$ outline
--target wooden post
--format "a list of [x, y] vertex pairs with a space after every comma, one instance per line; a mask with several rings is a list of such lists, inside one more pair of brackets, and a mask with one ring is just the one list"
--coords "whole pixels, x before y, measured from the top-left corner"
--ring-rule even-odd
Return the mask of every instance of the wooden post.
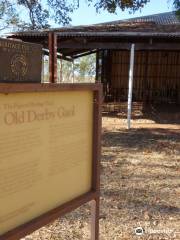
[[54, 42], [53, 40], [54, 43], [53, 48], [54, 62], [54, 77], [53, 82], [56, 83], [57, 81], [57, 36], [54, 32], [53, 37], [54, 35]]
[[41, 78], [41, 83], [42, 83], [46, 82], [44, 80], [45, 75], [44, 72], [45, 65], [44, 67], [45, 63], [44, 65], [45, 58], [44, 57], [44, 52], [42, 55], [42, 65]]
[[52, 83], [53, 81], [53, 76], [52, 78], [53, 72], [53, 54], [52, 50], [53, 38], [53, 34], [51, 33], [49, 33], [48, 40], [49, 54], [49, 82]]
[[95, 199], [96, 200], [91, 201], [91, 240], [99, 240], [99, 197]]
[[130, 129], [131, 125], [131, 121], [132, 105], [132, 97], [133, 87], [133, 83], [134, 67], [134, 60], [135, 48], [135, 44], [132, 44], [131, 46], [130, 61], [129, 77], [129, 81], [128, 94], [128, 112], [127, 119], [128, 125], [128, 129]]
[[96, 71], [95, 82], [98, 82], [99, 76], [99, 51], [97, 51], [96, 54]]
[[75, 80], [74, 69], [74, 60], [73, 58], [72, 67], [72, 72], [73, 70], [72, 78], [72, 82], [73, 84]]
[[50, 32], [48, 37], [49, 53], [49, 82], [52, 83], [56, 83], [57, 81], [57, 37], [55, 33], [51, 32]]
[[63, 75], [62, 62], [62, 57], [60, 60], [60, 80], [61, 84], [63, 80]]
[[[102, 110], [101, 106], [102, 102], [102, 88], [100, 92], [95, 92], [94, 95], [94, 117], [93, 122], [94, 120], [93, 139], [94, 137], [93, 146], [93, 150], [94, 148], [93, 155], [93, 159], [94, 159], [92, 168], [94, 169], [93, 171], [92, 184], [92, 188], [94, 192], [97, 192], [97, 194], [93, 201], [91, 203], [91, 240], [99, 240], [99, 212], [100, 192], [100, 167], [101, 147], [101, 135], [102, 115]], [[95, 120], [98, 119], [98, 122]], [[96, 139], [97, 141], [94, 140]]]

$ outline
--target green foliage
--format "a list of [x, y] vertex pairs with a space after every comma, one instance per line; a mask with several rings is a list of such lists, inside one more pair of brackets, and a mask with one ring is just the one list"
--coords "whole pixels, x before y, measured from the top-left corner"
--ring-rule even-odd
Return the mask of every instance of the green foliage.
[[91, 54], [80, 58], [75, 61], [74, 68], [76, 76], [80, 78], [81, 79], [90, 78], [94, 76], [95, 76], [95, 71], [96, 67], [95, 69], [96, 59], [96, 54]]
[[143, 8], [150, 0], [96, 0], [94, 6], [95, 6], [97, 11], [102, 10], [100, 9], [106, 10], [111, 13], [115, 13], [118, 8], [119, 8], [124, 11], [125, 10], [127, 9], [131, 11], [129, 12], [134, 12], [138, 10]]
[[27, 10], [28, 10], [29, 18], [29, 22], [28, 27], [31, 29], [39, 29], [46, 28], [50, 27], [50, 20], [53, 25], [55, 24], [53, 23], [57, 23], [63, 25], [64, 25], [68, 24], [71, 20], [69, 16], [69, 13], [71, 13], [73, 9], [73, 7], [70, 1], [63, 0], [43, 0], [45, 1], [37, 0], [17, 0], [17, 5], [19, 5], [23, 7]]
[[56, 23], [64, 25], [66, 25], [70, 23], [71, 19], [69, 16], [69, 13], [71, 13], [74, 11], [72, 10], [76, 8], [76, 3], [71, 3], [70, 0], [68, 4], [66, 0], [47, 0], [48, 6], [49, 4], [50, 9], [52, 9], [52, 16]]
[[[62, 25], [66, 25], [70, 23], [71, 19], [69, 15], [77, 5], [76, 3], [71, 3], [71, 0], [15, 0], [0, 0], [0, 30], [10, 27], [15, 26], [19, 29], [28, 29], [32, 30], [37, 29], [43, 29], [48, 28], [56, 23]], [[3, 19], [3, 24], [2, 22]]]
[[19, 18], [14, 5], [13, 5], [11, 1], [6, 0], [2, 0], [1, 2], [0, 0], [0, 30], [3, 30], [9, 27], [10, 25], [13, 29], [13, 27], [18, 25], [19, 23]]
[[174, 0], [173, 3], [173, 5], [176, 11], [176, 14], [180, 20], [180, 0]]
[[43, 5], [39, 2], [41, 1], [33, 0], [17, 0], [17, 5], [19, 5], [26, 8], [28, 10], [29, 18], [30, 21], [28, 22], [26, 26], [31, 29], [38, 29], [50, 27], [49, 26], [48, 22], [49, 14], [48, 10], [43, 8]]
[[[96, 66], [96, 54], [90, 54], [90, 55], [82, 57], [79, 58], [74, 61], [74, 64], [71, 62], [64, 60], [62, 60], [62, 66], [60, 59], [58, 62], [58, 75], [59, 81], [68, 82], [94, 82], [95, 78]], [[61, 78], [62, 75], [62, 80]], [[62, 70], [62, 74], [61, 72]]]
[[72, 63], [64, 60], [62, 62], [62, 68], [61, 70], [60, 62], [58, 68], [59, 69], [59, 73], [58, 76], [61, 76], [60, 70], [61, 72], [62, 69], [62, 77], [64, 79], [60, 79], [60, 81], [63, 80], [64, 82], [68, 82], [68, 83], [72, 82], [73, 78], [73, 67]]
[[173, 4], [175, 8], [175, 9], [180, 10], [180, 0], [174, 0], [173, 3]]

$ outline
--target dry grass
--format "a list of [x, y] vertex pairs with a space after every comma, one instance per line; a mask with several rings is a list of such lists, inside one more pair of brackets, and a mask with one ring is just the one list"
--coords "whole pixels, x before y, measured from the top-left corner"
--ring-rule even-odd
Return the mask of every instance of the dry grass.
[[[100, 226], [100, 240], [132, 240], [136, 239], [155, 240], [176, 240], [180, 239], [180, 136], [180, 125], [176, 124], [155, 124], [152, 120], [144, 119], [138, 119], [133, 121], [133, 126], [132, 130], [128, 131], [125, 125], [125, 120], [118, 117], [103, 117], [103, 140], [101, 168], [101, 203]], [[71, 213], [25, 238], [27, 240], [31, 239], [38, 240], [42, 239], [53, 240], [82, 240], [90, 239], [89, 232], [89, 206], [88, 204]], [[136, 235], [134, 229], [141, 226], [145, 232], [141, 237]]]

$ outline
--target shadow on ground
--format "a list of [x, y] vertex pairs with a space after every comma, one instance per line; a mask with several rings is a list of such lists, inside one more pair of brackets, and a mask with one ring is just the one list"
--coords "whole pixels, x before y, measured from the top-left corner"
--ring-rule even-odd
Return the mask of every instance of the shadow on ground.
[[121, 228], [123, 228], [123, 223], [132, 228], [136, 221], [141, 221], [148, 222], [150, 224], [157, 220], [162, 224], [166, 223], [170, 228], [178, 228], [179, 221], [180, 207], [179, 197], [180, 191], [180, 129], [157, 128], [157, 126], [150, 128], [140, 128], [128, 130], [119, 128], [118, 125], [114, 127], [104, 127], [103, 138], [102, 167], [102, 192], [103, 206], [107, 205], [105, 209], [111, 208], [116, 216], [110, 215], [115, 218], [118, 223], [121, 218]]
[[180, 143], [180, 130], [174, 129], [152, 128], [141, 128], [128, 130], [124, 129], [118, 129], [117, 127], [116, 131], [109, 131], [104, 128], [103, 139], [103, 146], [106, 147], [121, 147], [123, 150], [127, 149], [131, 151], [134, 149], [136, 151], [143, 151], [143, 150], [147, 151], [149, 150], [153, 152], [155, 151], [157, 152], [161, 151], [160, 152], [164, 151], [167, 152], [168, 150], [173, 151], [173, 150], [178, 152], [180, 150], [176, 144]]

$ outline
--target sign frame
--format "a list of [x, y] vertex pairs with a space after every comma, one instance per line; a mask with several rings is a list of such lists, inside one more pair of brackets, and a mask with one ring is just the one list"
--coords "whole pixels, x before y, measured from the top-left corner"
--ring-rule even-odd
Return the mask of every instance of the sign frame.
[[102, 86], [100, 83], [92, 84], [87, 83], [69, 84], [68, 83], [62, 84], [56, 84], [52, 83], [44, 84], [34, 84], [28, 83], [24, 84], [20, 83], [16, 84], [9, 83], [5, 84], [0, 82], [0, 93], [6, 94], [13, 93], [51, 92], [74, 91], [93, 91], [93, 140], [92, 157], [93, 155], [92, 164], [92, 175], [91, 190], [84, 194], [41, 215], [24, 224], [17, 227], [11, 230], [0, 236], [0, 240], [18, 240], [22, 238], [49, 223], [66, 214], [74, 210], [82, 205], [86, 203], [91, 202], [91, 240], [99, 240], [99, 213], [100, 191], [100, 166], [101, 144], [101, 114], [102, 92]]

